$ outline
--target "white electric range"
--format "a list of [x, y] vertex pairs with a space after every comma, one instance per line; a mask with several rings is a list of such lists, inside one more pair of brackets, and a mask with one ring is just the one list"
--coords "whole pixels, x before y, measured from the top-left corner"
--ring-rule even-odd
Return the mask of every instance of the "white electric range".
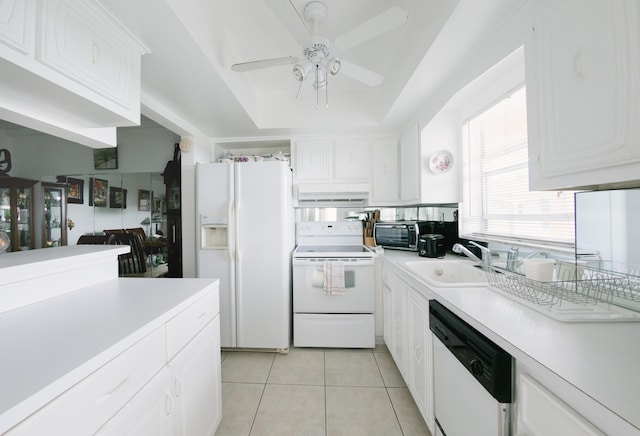
[[375, 326], [374, 321], [375, 299], [375, 253], [363, 244], [363, 230], [362, 223], [358, 221], [348, 221], [330, 222], [323, 221], [298, 223], [296, 227], [297, 246], [293, 254], [293, 329], [294, 346], [301, 347], [375, 348]]

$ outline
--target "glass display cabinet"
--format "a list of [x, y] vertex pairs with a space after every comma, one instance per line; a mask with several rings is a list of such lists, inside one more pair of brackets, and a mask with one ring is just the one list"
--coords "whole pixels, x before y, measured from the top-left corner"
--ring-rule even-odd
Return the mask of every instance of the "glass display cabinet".
[[65, 184], [41, 182], [42, 190], [42, 234], [41, 245], [43, 248], [67, 245], [67, 202], [67, 188]]
[[33, 215], [34, 205], [33, 188], [37, 181], [33, 180], [14, 177], [0, 177], [0, 232], [5, 233], [8, 237], [10, 245], [7, 251], [14, 251], [35, 249], [34, 230], [34, 220]]

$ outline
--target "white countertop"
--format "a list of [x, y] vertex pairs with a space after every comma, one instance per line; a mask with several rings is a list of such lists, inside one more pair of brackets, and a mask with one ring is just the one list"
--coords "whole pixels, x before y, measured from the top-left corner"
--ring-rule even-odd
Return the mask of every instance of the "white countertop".
[[[429, 260], [407, 252], [384, 250], [384, 259], [432, 291], [438, 300], [527, 366], [540, 365], [549, 370], [635, 427], [640, 435], [640, 322], [561, 322], [518, 303], [487, 288], [432, 288], [403, 265], [406, 261]], [[462, 259], [454, 255], [447, 255], [457, 259]]]
[[217, 279], [115, 279], [64, 294], [0, 314], [0, 349], [2, 353], [0, 365], [0, 433], [42, 406], [138, 341], [207, 293], [217, 283]]

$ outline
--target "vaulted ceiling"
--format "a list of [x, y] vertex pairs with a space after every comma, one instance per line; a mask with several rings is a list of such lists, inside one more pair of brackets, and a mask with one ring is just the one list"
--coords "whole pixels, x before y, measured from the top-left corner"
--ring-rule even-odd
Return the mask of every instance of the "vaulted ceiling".
[[[299, 83], [294, 77], [292, 63], [244, 72], [232, 71], [232, 65], [251, 61], [285, 57], [302, 58], [304, 49], [312, 44], [308, 29], [313, 27], [303, 19], [307, 0], [102, 0], [103, 5], [149, 48], [150, 52], [143, 57], [142, 73], [143, 111], [152, 112], [159, 107], [166, 107], [203, 133], [214, 138], [280, 136], [304, 132], [353, 132], [358, 131], [395, 132], [441, 88], [443, 82], [458, 74], [457, 69], [490, 39], [495, 30], [524, 0], [323, 0], [328, 12], [326, 18], [317, 25], [317, 35], [329, 43], [330, 56], [344, 60], [340, 73], [328, 78], [328, 87], [315, 91], [312, 78]], [[332, 44], [336, 42], [354, 46], [341, 51]], [[362, 37], [362, 42], [349, 41], [350, 37]]]

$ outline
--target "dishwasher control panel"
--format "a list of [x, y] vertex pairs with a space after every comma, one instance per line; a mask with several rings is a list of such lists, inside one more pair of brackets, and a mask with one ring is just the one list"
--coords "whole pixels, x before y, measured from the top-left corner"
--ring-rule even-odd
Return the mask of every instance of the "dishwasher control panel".
[[502, 403], [510, 403], [512, 399], [512, 383], [513, 359], [511, 355], [456, 315], [436, 300], [429, 300], [429, 319], [431, 331], [496, 400]]

